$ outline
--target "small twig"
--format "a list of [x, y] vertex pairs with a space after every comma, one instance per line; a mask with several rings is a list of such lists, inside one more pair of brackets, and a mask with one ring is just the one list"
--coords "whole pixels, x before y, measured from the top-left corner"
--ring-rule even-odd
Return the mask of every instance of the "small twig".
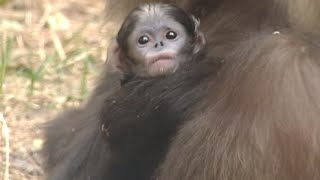
[[56, 50], [58, 54], [60, 59], [62, 60], [66, 59], [66, 54], [63, 47], [62, 43], [59, 37], [55, 31], [51, 29], [50, 32], [51, 38], [53, 42], [55, 49]]
[[4, 180], [9, 180], [9, 168], [10, 164], [9, 160], [10, 156], [10, 152], [9, 129], [5, 120], [1, 112], [0, 114], [0, 121], [2, 125], [1, 127], [3, 136], [4, 136], [5, 142], [5, 163], [4, 176]]

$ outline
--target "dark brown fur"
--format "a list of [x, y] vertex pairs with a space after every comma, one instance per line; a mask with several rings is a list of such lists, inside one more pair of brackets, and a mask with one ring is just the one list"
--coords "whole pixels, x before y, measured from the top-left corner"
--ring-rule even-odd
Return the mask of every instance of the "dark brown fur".
[[[105, 179], [115, 180], [124, 179], [151, 179], [150, 175], [158, 168], [153, 178], [161, 180], [296, 180], [304, 179], [320, 180], [320, 35], [318, 19], [320, 6], [317, 0], [300, 1], [296, 0], [201, 0], [197, 1], [182, 0], [177, 2], [196, 15], [201, 17], [202, 29], [207, 39], [207, 56], [198, 58], [200, 62], [183, 68], [171, 76], [161, 78], [133, 79], [126, 84], [121, 91], [108, 97], [103, 94], [103, 82], [98, 86], [100, 98], [88, 103], [83, 109], [72, 110], [54, 121], [54, 125], [46, 131], [48, 140], [46, 145], [47, 167], [49, 179]], [[138, 1], [126, 0], [109, 0], [111, 4], [116, 2], [118, 6], [111, 6], [116, 12], [125, 5], [129, 11]], [[99, 128], [105, 124], [110, 125], [107, 134]], [[115, 157], [118, 152], [123, 152], [128, 158]], [[76, 131], [69, 131], [73, 126]]]
[[164, 162], [160, 169], [158, 180], [175, 180], [179, 179], [190, 180], [198, 179], [239, 180], [264, 180], [277, 179], [281, 180], [320, 179], [320, 125], [319, 121], [320, 113], [320, 86], [319, 82], [320, 72], [319, 51], [320, 45], [308, 44], [300, 37], [291, 33], [283, 33], [286, 35], [259, 34], [248, 40], [241, 43], [228, 58], [229, 62], [222, 69], [207, 96], [206, 102], [200, 107], [201, 111], [181, 129], [172, 144]]

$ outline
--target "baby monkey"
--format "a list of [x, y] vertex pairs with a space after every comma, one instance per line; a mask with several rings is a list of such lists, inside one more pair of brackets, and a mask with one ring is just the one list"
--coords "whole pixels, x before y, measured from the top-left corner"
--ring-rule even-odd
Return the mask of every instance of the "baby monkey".
[[179, 67], [183, 63], [192, 59], [205, 45], [205, 39], [203, 33], [199, 31], [200, 22], [194, 16], [187, 14], [184, 10], [172, 5], [156, 3], [142, 4], [136, 8], [127, 16], [118, 33], [116, 39], [111, 44], [108, 49], [107, 70], [110, 77], [108, 79], [114, 78], [116, 73], [122, 84], [127, 79], [134, 76], [145, 77], [153, 77], [170, 74], [174, 73]]

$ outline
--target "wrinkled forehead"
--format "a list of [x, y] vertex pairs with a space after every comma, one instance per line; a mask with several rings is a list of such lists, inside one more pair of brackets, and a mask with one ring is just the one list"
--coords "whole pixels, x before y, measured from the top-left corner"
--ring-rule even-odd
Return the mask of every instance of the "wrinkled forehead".
[[159, 28], [164, 26], [173, 27], [178, 27], [183, 28], [183, 25], [179, 22], [176, 21], [173, 16], [169, 12], [173, 10], [173, 8], [169, 6], [164, 5], [160, 5], [148, 4], [140, 7], [140, 8], [133, 12], [133, 15], [138, 18], [136, 18], [137, 20], [136, 24], [139, 28], [140, 29], [146, 28], [147, 29], [152, 27], [153, 28]]
[[173, 8], [167, 5], [153, 4], [147, 4], [140, 6], [133, 14], [143, 21], [155, 18], [156, 19], [170, 18], [170, 16], [168, 13], [169, 11], [173, 9]]

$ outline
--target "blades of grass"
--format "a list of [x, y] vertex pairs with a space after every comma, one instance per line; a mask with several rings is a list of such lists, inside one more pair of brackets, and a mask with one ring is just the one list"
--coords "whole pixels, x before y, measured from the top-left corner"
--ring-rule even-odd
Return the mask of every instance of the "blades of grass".
[[16, 68], [15, 71], [15, 72], [17, 76], [21, 76], [26, 78], [31, 79], [33, 75], [33, 70], [30, 68], [24, 66], [20, 66]]
[[[84, 24], [73, 33], [71, 37], [61, 42], [63, 47], [65, 51], [65, 58], [63, 59], [57, 58], [57, 61], [55, 61], [56, 65], [57, 68], [56, 68], [58, 76], [62, 75], [64, 71], [63, 70], [68, 67], [68, 66], [73, 65], [74, 61], [70, 62], [71, 59], [78, 59], [75, 57], [77, 57], [85, 52], [86, 54], [86, 50], [82, 48], [83, 39], [82, 34], [83, 32], [87, 27], [89, 23], [90, 22], [85, 22]], [[82, 60], [83, 58], [84, 57], [79, 58]]]
[[29, 90], [28, 95], [31, 96], [32, 96], [34, 91], [34, 87], [35, 83], [41, 79], [42, 79], [46, 72], [46, 69], [50, 62], [51, 62], [56, 58], [58, 58], [58, 54], [56, 53], [54, 53], [50, 55], [46, 57], [46, 58], [36, 70], [32, 70], [30, 79], [31, 81], [29, 86]]
[[86, 22], [79, 28], [78, 28], [68, 40], [64, 41], [63, 45], [66, 47], [67, 46], [71, 44], [73, 45], [76, 44], [75, 46], [81, 46], [79, 45], [83, 43], [83, 38], [80, 37], [82, 37], [81, 35], [83, 32], [87, 27], [89, 23], [90, 22]]
[[75, 48], [75, 49], [70, 51], [70, 52], [67, 53], [67, 57], [66, 57], [65, 61], [64, 61], [56, 66], [57, 73], [62, 73], [64, 69], [65, 69], [74, 64], [72, 60], [72, 62], [70, 62], [70, 59], [74, 59], [78, 60], [80, 58], [77, 58], [78, 56], [82, 54], [84, 50], [80, 48]]
[[46, 69], [50, 62], [51, 62], [55, 59], [58, 58], [58, 54], [56, 53], [54, 53], [50, 55], [46, 57], [46, 58], [40, 66], [35, 73], [35, 74], [37, 78], [37, 80], [42, 79], [45, 73], [46, 73]]
[[3, 92], [3, 87], [5, 79], [6, 71], [8, 66], [11, 59], [13, 43], [13, 39], [12, 37], [8, 37], [4, 36], [4, 41], [5, 43], [1, 49], [0, 64], [0, 96]]
[[[70, 52], [66, 52], [66, 57], [64, 61], [62, 61], [62, 67], [64, 67], [68, 64], [70, 59], [73, 59], [73, 57], [77, 56], [82, 53], [83, 53], [84, 49], [83, 51], [82, 44], [84, 39], [82, 36], [83, 31], [87, 28], [88, 23], [86, 23], [79, 28], [77, 30], [75, 33], [73, 33], [72, 37], [68, 39], [63, 42], [63, 47], [64, 45], [65, 49], [70, 49]], [[67, 47], [71, 47], [71, 49], [69, 48]]]
[[88, 75], [91, 71], [93, 69], [93, 65], [95, 62], [95, 58], [91, 55], [87, 55], [84, 60], [84, 69], [81, 80], [80, 89], [80, 96], [82, 100], [83, 98], [87, 97], [88, 93], [88, 87], [87, 85]]

